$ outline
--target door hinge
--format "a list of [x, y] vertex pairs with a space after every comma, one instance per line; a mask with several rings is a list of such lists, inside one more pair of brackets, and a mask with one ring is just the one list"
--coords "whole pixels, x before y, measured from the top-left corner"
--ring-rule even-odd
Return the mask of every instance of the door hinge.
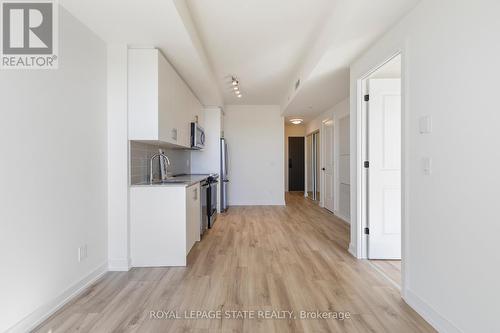
[[367, 102], [369, 101], [369, 95], [367, 94], [368, 95], [364, 95], [364, 101]]
[[363, 163], [364, 167], [365, 168], [369, 168], [369, 161], [364, 161], [364, 165]]
[[365, 228], [364, 229], [364, 234], [369, 235], [369, 228], [367, 227]]

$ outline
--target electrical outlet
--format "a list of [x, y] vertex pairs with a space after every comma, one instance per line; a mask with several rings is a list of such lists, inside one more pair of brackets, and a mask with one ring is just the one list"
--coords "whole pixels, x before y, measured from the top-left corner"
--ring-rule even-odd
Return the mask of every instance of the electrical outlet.
[[86, 259], [88, 255], [87, 252], [87, 244], [84, 244], [78, 248], [78, 262], [80, 262]]
[[422, 158], [422, 166], [424, 175], [429, 176], [432, 174], [432, 159], [429, 157], [426, 157]]
[[420, 134], [428, 134], [432, 132], [432, 120], [431, 116], [423, 116], [419, 118], [419, 130]]

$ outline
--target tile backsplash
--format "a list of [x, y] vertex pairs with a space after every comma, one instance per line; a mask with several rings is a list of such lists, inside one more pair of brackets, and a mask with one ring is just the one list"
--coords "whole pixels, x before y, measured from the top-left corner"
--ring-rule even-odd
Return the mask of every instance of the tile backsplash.
[[[162, 149], [165, 154], [169, 159], [171, 163], [168, 169], [168, 173], [173, 175], [175, 174], [190, 173], [191, 155], [190, 150], [183, 150], [164, 147], [158, 144], [153, 144], [131, 141], [130, 144], [130, 180], [131, 184], [135, 184], [150, 180], [149, 179], [149, 163], [151, 156], [157, 153], [159, 149]], [[154, 177], [159, 179], [159, 163], [156, 158], [153, 171]]]

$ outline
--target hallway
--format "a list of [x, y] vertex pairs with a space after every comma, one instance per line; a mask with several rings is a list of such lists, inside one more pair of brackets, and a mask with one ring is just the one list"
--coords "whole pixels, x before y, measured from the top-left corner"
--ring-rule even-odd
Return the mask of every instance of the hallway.
[[[287, 194], [287, 207], [269, 206], [231, 207], [227, 213], [220, 216], [215, 225], [191, 251], [187, 268], [135, 268], [128, 272], [108, 272], [103, 278], [41, 325], [36, 332], [232, 332], [435, 332], [430, 326], [402, 301], [398, 290], [366, 262], [355, 259], [346, 250], [349, 238], [349, 229], [347, 225], [299, 194]], [[149, 311], [171, 311], [176, 311], [182, 316], [186, 310], [228, 311], [233, 310], [258, 310], [294, 311], [294, 315], [299, 316], [300, 311], [325, 311], [349, 313], [352, 318], [343, 320], [325, 319], [184, 319], [152, 319]]]

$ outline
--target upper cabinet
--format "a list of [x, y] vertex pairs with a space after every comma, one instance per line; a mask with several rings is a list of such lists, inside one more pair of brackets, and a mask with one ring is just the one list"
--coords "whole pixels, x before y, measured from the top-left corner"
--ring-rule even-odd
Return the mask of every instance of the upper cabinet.
[[128, 49], [128, 115], [129, 139], [139, 141], [157, 141], [185, 148], [190, 148], [190, 123], [198, 119], [199, 123], [203, 126], [202, 106], [194, 94], [161, 53], [158, 49]]

